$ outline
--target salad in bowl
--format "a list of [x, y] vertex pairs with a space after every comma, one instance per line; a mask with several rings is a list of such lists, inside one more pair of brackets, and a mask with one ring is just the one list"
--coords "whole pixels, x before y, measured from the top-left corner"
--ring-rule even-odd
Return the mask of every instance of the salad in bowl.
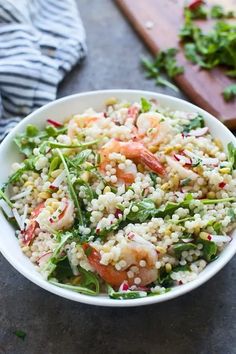
[[24, 130], [14, 135], [14, 142], [22, 157], [11, 164], [11, 170], [1, 189], [1, 209], [6, 218], [14, 227], [21, 251], [30, 261], [44, 282], [63, 291], [120, 301], [168, 296], [171, 292], [195, 282], [201, 274], [219, 258], [226, 248], [231, 246], [232, 234], [236, 224], [236, 150], [232, 140], [223, 145], [221, 139], [212, 134], [200, 109], [173, 109], [155, 96], [139, 95], [138, 99], [128, 99], [114, 95], [103, 100], [103, 110], [90, 107], [58, 120], [46, 115], [43, 125], [39, 126], [31, 122], [25, 124]]

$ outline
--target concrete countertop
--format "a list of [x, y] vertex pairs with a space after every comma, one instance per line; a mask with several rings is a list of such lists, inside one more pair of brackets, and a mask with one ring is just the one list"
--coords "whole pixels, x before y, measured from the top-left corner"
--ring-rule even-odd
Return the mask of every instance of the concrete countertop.
[[[2, 256], [0, 256], [0, 354], [88, 354], [92, 353], [103, 354], [210, 354], [236, 354], [236, 283], [235, 279], [236, 257], [216, 276], [198, 289], [182, 297], [165, 303], [138, 308], [102, 308], [85, 305], [62, 299], [41, 289], [27, 280], [12, 268]], [[66, 78], [59, 89], [59, 97], [82, 91], [112, 88], [132, 88], [158, 91], [173, 94], [172, 90], [156, 88], [153, 82], [145, 80], [139, 63], [141, 55], [149, 55], [147, 50], [111, 0], [77, 0], [86, 30], [89, 50], [88, 57], [80, 67], [76, 67]], [[23, 330], [27, 335], [24, 342], [12, 333], [17, 329]], [[178, 97], [185, 97], [179, 93]]]

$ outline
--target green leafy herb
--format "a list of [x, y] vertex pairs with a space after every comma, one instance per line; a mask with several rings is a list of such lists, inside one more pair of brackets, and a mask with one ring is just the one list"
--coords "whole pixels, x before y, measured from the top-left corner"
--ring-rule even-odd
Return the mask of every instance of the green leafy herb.
[[87, 295], [91, 295], [94, 296], [98, 295], [98, 292], [95, 292], [95, 291], [85, 287], [72, 285], [68, 284], [66, 284], [60, 283], [54, 280], [49, 280], [50, 283], [56, 286], [63, 288], [67, 290], [69, 290], [80, 293]]
[[178, 92], [178, 88], [163, 77], [162, 74], [166, 74], [169, 78], [173, 78], [180, 74], [184, 71], [183, 67], [177, 65], [176, 57], [177, 49], [171, 48], [166, 51], [162, 51], [158, 53], [156, 57], [153, 61], [146, 59], [147, 58], [142, 59], [142, 64], [147, 74], [147, 78], [155, 79], [156, 84], [166, 86]]
[[[226, 101], [230, 101], [236, 98], [236, 84], [232, 84], [228, 86], [224, 89], [223, 94], [224, 98]], [[236, 59], [236, 52], [235, 54], [235, 61]], [[236, 41], [236, 35], [235, 37], [235, 43]]]
[[14, 173], [10, 176], [6, 184], [6, 185], [15, 183], [19, 181], [20, 181], [22, 175], [27, 171], [34, 171], [35, 169], [35, 165], [37, 158], [38, 157], [33, 156], [29, 158], [24, 160], [23, 162], [23, 166], [20, 168]]
[[204, 5], [200, 5], [192, 10], [188, 8], [190, 7], [185, 7], [184, 9], [184, 13], [185, 19], [187, 16], [187, 18], [195, 20], [196, 19], [206, 19], [208, 13], [206, 7]]
[[53, 279], [54, 277], [60, 282], [65, 282], [65, 280], [73, 277], [73, 273], [69, 262], [67, 257], [57, 262], [56, 263], [56, 267], [52, 275]]
[[225, 12], [224, 8], [220, 5], [215, 5], [211, 8], [210, 13], [210, 17], [214, 19], [231, 18], [235, 17], [234, 16], [234, 12], [232, 11]]
[[1, 188], [0, 191], [0, 199], [2, 199], [7, 203], [10, 208], [13, 208], [13, 205], [9, 199], [6, 195], [2, 190]]
[[182, 252], [184, 251], [188, 251], [194, 249], [198, 248], [197, 247], [197, 245], [192, 243], [177, 243], [172, 246], [174, 247], [172, 247], [177, 257], [180, 257]]
[[90, 271], [88, 271], [84, 269], [81, 267], [79, 267], [79, 271], [81, 276], [81, 279], [80, 284], [85, 288], [87, 288], [93, 291], [94, 291], [95, 294], [98, 294], [99, 292], [99, 283], [98, 279], [96, 275]]
[[182, 187], [185, 186], [189, 185], [190, 182], [191, 184], [192, 179], [190, 178], [186, 178], [182, 180], [181, 179], [180, 184]]
[[232, 222], [236, 221], [236, 214], [233, 208], [229, 208], [228, 211], [228, 213], [227, 213], [229, 217], [230, 215], [231, 221]]
[[[28, 157], [32, 155], [33, 149], [39, 146], [43, 141], [48, 140], [48, 138], [52, 136], [55, 137], [62, 133], [66, 131], [67, 128], [63, 127], [58, 129], [51, 126], [47, 126], [44, 130], [39, 130], [38, 126], [32, 125], [28, 125], [24, 133], [19, 134], [14, 140], [19, 149], [24, 155]], [[40, 144], [38, 141], [39, 138]]]
[[151, 107], [152, 106], [150, 102], [144, 98], [141, 98], [141, 109], [143, 113], [150, 111]]
[[108, 292], [109, 297], [115, 299], [135, 299], [145, 297], [147, 296], [147, 292], [143, 291], [133, 291], [129, 290], [124, 292], [118, 292], [114, 291], [114, 290], [111, 286], [107, 284]]
[[233, 169], [235, 169], [236, 167], [236, 148], [232, 142], [230, 142], [230, 144], [229, 142], [227, 146], [228, 154], [228, 158], [231, 164]]
[[17, 330], [13, 332], [16, 336], [22, 340], [25, 340], [27, 334], [25, 334], [27, 333], [21, 330]]
[[81, 225], [85, 224], [84, 223], [82, 214], [79, 202], [72, 182], [71, 181], [70, 173], [68, 168], [67, 164], [63, 155], [59, 149], [57, 149], [57, 152], [64, 166], [64, 167], [66, 174], [68, 187], [71, 199], [73, 200], [76, 208], [76, 214], [79, 220], [80, 224]]
[[49, 175], [51, 175], [51, 173], [59, 167], [61, 161], [59, 157], [60, 156], [56, 156], [51, 160], [49, 168]]
[[214, 222], [212, 226], [216, 234], [221, 234], [222, 232], [222, 223], [218, 222]]
[[193, 119], [189, 120], [187, 124], [185, 124], [183, 128], [183, 132], [186, 133], [190, 132], [192, 130], [199, 128], [203, 128], [205, 125], [204, 119], [201, 114], [199, 114]]
[[[177, 203], [171, 202], [167, 203], [164, 207], [156, 208], [155, 203], [151, 199], [147, 198], [143, 199], [141, 202], [133, 203], [130, 207], [130, 211], [126, 217], [126, 219], [134, 222], [136, 221], [143, 222], [152, 217], [159, 217], [163, 218], [167, 216], [172, 216], [178, 208], [189, 208], [190, 204], [193, 200], [193, 196], [191, 194], [187, 194], [183, 202]], [[231, 198], [217, 199], [202, 199], [201, 202], [203, 204], [214, 204], [228, 202], [232, 202], [236, 200], [236, 198], [232, 197]], [[137, 211], [133, 211], [134, 207], [135, 205], [138, 209]], [[122, 205], [118, 205], [122, 209]]]
[[203, 240], [201, 239], [196, 242], [203, 244], [203, 250], [202, 248], [203, 254], [204, 259], [208, 262], [212, 261], [216, 258], [217, 252], [217, 246], [214, 242], [206, 240]]

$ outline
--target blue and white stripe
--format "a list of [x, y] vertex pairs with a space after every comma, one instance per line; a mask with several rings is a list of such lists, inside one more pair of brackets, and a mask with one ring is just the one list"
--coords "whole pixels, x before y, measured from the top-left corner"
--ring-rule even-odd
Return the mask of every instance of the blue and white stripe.
[[86, 52], [85, 35], [84, 29], [74, 0], [0, 0], [0, 140], [2, 140], [11, 129], [26, 115], [43, 105], [55, 99], [58, 85], [68, 71], [80, 60], [84, 57]]

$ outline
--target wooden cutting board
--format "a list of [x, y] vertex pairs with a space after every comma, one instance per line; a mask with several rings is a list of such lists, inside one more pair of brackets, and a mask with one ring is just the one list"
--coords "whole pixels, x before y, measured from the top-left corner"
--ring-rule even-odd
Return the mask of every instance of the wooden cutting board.
[[[236, 99], [232, 102], [226, 103], [223, 98], [222, 92], [226, 86], [235, 82], [235, 80], [226, 77], [221, 69], [214, 69], [210, 71], [203, 70], [187, 61], [179, 44], [178, 32], [183, 23], [183, 0], [116, 0], [116, 1], [133, 26], [141, 36], [154, 55], [160, 50], [165, 50], [171, 47], [179, 47], [180, 50], [177, 56], [177, 60], [179, 64], [184, 66], [185, 70], [184, 74], [178, 75], [175, 80], [177, 84], [188, 96], [192, 101], [218, 118], [230, 128], [236, 128]], [[222, 3], [227, 9], [236, 10], [236, 0], [218, 0], [217, 3]], [[198, 24], [203, 28], [212, 24], [208, 21], [198, 21]], [[213, 4], [213, 0], [207, 2]]]

